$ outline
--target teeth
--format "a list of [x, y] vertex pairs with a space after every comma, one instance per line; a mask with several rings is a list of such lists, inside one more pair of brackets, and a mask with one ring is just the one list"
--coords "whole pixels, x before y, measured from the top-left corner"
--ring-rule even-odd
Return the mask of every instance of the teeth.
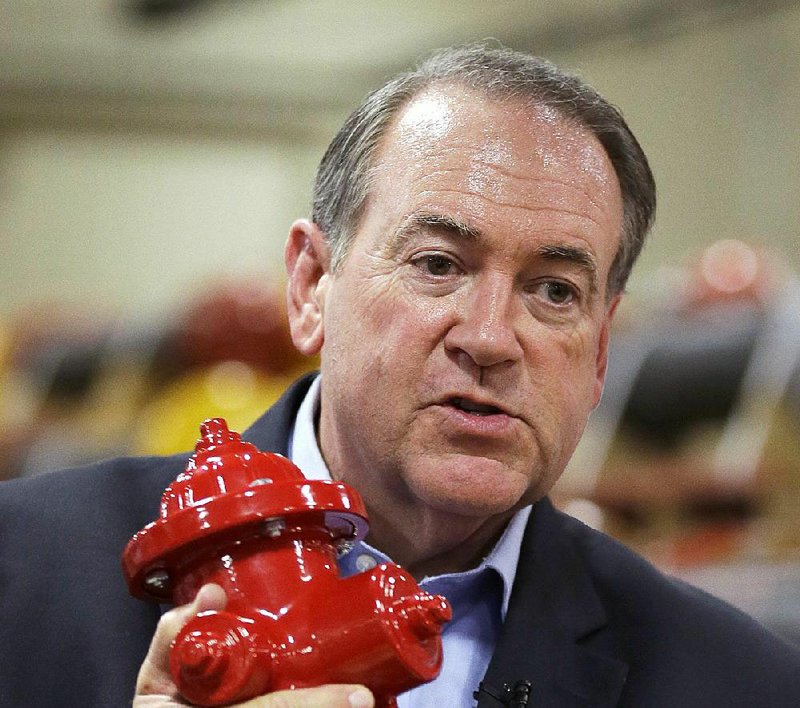
[[480, 404], [461, 398], [456, 398], [453, 402], [455, 407], [457, 407], [465, 411], [481, 416], [490, 415], [498, 413], [499, 409], [493, 406]]

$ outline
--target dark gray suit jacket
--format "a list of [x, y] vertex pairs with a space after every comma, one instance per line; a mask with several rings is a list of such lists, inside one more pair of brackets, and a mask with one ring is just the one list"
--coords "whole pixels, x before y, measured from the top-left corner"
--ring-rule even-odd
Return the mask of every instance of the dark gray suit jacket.
[[[532, 687], [530, 707], [797, 708], [800, 704], [800, 653], [742, 614], [700, 591], [664, 576], [620, 544], [558, 512], [545, 499], [535, 506], [524, 539], [506, 624], [484, 681], [489, 693], [499, 694], [503, 685], [529, 679]], [[47, 708], [59, 706], [110, 707], [129, 705], [136, 676], [160, 614], [160, 607], [129, 598], [120, 568], [120, 554], [133, 533], [155, 518], [162, 489], [184, 468], [187, 455], [164, 458], [119, 459], [84, 468], [0, 484], [0, 706]], [[289, 430], [309, 382], [307, 378], [294, 385], [244, 436], [260, 448], [285, 454]], [[483, 692], [480, 708], [501, 705]]]

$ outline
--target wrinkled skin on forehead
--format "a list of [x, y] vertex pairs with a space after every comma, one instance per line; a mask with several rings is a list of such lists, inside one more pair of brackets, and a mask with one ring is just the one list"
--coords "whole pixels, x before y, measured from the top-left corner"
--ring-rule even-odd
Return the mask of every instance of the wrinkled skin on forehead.
[[416, 97], [401, 111], [379, 149], [372, 188], [349, 252], [333, 274], [323, 233], [308, 220], [294, 224], [287, 245], [290, 317], [295, 344], [306, 354], [321, 352], [323, 378], [319, 441], [333, 476], [354, 485], [363, 494], [371, 516], [371, 541], [417, 575], [467, 568], [481, 558], [515, 510], [545, 495], [562, 472], [600, 395], [605, 375], [609, 325], [618, 299], [606, 293], [607, 276], [620, 240], [623, 201], [613, 167], [596, 137], [548, 109], [491, 100], [459, 87], [439, 85]]

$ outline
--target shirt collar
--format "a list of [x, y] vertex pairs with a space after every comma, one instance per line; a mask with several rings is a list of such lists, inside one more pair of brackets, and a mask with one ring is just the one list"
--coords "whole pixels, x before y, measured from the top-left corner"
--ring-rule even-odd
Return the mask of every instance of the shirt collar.
[[502, 536], [482, 564], [495, 569], [501, 577], [503, 584], [502, 617], [505, 619], [509, 603], [512, 587], [518, 564], [523, 535], [532, 507], [526, 506], [517, 512], [509, 522]]
[[[290, 437], [288, 450], [289, 458], [300, 468], [307, 479], [331, 481], [332, 477], [322, 456], [316, 438], [316, 419], [320, 403], [321, 378], [318, 376], [311, 385], [298, 411]], [[502, 579], [503, 591], [501, 610], [503, 619], [507, 612], [512, 587], [518, 563], [523, 534], [532, 508], [527, 505], [513, 516], [496, 545], [477, 568], [461, 573], [447, 574], [454, 579], [472, 577], [486, 568], [493, 568]]]
[[297, 414], [292, 432], [289, 439], [288, 456], [302, 471], [305, 477], [310, 480], [332, 481], [332, 477], [322, 456], [316, 438], [316, 419], [320, 401], [321, 378], [317, 376], [312, 383], [303, 400]]

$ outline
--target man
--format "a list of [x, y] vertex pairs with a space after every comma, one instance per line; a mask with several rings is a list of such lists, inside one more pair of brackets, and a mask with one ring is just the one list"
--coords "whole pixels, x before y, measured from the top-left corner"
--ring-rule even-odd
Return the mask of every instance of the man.
[[[342, 479], [357, 488], [366, 501], [372, 527], [367, 542], [341, 561], [346, 574], [389, 558], [403, 565], [429, 590], [449, 596], [455, 617], [444, 632], [444, 670], [437, 680], [400, 697], [400, 706], [469, 706], [510, 705], [513, 688], [530, 685], [529, 706], [794, 706], [800, 704], [800, 655], [744, 615], [689, 587], [668, 579], [618, 544], [552, 509], [545, 496], [563, 470], [602, 391], [611, 319], [654, 213], [654, 185], [645, 157], [620, 115], [592, 90], [543, 61], [511, 52], [475, 46], [443, 52], [369, 96], [339, 132], [322, 161], [316, 185], [313, 220], [294, 223], [286, 247], [289, 313], [294, 343], [304, 354], [321, 354], [321, 377], [301, 381], [247, 433], [259, 447], [289, 454], [310, 477]], [[159, 493], [186, 461], [182, 458], [115, 461], [95, 468], [8, 486], [0, 503], [0, 578], [6, 634], [0, 688], [3, 705], [120, 705], [128, 698], [160, 613], [126, 597], [116, 560], [129, 536], [153, 517]], [[161, 619], [138, 676], [136, 706], [182, 706], [166, 669], [169, 641], [192, 613], [225, 605], [219, 587], [206, 586], [191, 606], [170, 610]], [[365, 688], [325, 686], [257, 698], [249, 706], [369, 706], [373, 700]]]

